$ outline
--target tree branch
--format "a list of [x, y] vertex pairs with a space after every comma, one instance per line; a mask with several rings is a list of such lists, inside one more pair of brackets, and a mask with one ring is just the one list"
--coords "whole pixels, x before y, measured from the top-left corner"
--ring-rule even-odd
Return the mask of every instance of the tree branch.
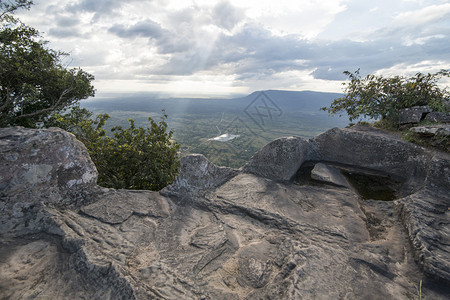
[[[61, 102], [64, 96], [72, 90], [71, 88], [63, 91], [57, 101], [51, 106], [47, 108], [36, 111], [31, 113], [23, 114], [19, 116], [16, 117], [20, 118], [23, 118], [33, 116], [35, 116], [46, 112], [55, 110]], [[70, 101], [72, 101], [77, 97], [72, 97], [71, 96]]]

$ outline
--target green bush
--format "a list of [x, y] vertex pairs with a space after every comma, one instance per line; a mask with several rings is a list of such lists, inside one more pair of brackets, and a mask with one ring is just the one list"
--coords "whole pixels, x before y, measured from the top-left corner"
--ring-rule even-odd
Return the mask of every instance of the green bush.
[[178, 174], [179, 163], [178, 154], [179, 145], [172, 140], [173, 131], [169, 130], [166, 121], [168, 115], [164, 114], [159, 122], [155, 122], [152, 118], [148, 118], [150, 127], [136, 127], [134, 120], [129, 120], [131, 126], [125, 129], [119, 126], [112, 128], [110, 137], [103, 128], [109, 116], [105, 113], [92, 119], [92, 113], [83, 108], [74, 107], [64, 114], [56, 114], [46, 122], [46, 126], [57, 126], [74, 134], [78, 139], [84, 143], [99, 173], [98, 184], [105, 187], [124, 189], [138, 189], [159, 190], [173, 182]]

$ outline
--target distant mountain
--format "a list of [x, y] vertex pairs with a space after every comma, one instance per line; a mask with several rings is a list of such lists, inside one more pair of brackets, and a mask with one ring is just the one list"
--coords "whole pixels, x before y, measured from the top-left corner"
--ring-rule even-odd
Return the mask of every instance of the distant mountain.
[[320, 112], [320, 107], [329, 106], [334, 99], [344, 96], [343, 94], [335, 93], [318, 92], [310, 91], [295, 91], [273, 90], [268, 90], [266, 91], [258, 91], [240, 99], [238, 100], [244, 103], [250, 103], [262, 95], [264, 95], [285, 113], [310, 112]]
[[181, 98], [159, 98], [152, 94], [121, 97], [104, 99], [93, 99], [81, 102], [82, 106], [87, 108], [108, 111], [129, 111], [158, 112], [163, 109], [170, 115], [185, 113], [240, 112], [250, 108], [253, 104], [261, 106], [265, 101], [267, 105], [279, 110], [283, 113], [292, 114], [292, 113], [305, 112], [320, 113], [320, 107], [329, 106], [334, 99], [342, 96], [342, 94], [321, 92], [303, 91], [265, 90], [267, 91], [256, 91], [244, 97], [228, 99]]
[[196, 153], [201, 153], [216, 164], [226, 166], [238, 168], [245, 164], [255, 152], [269, 142], [277, 138], [285, 136], [297, 136], [305, 138], [310, 138], [333, 127], [345, 127], [348, 123], [348, 118], [329, 117], [327, 112], [321, 111], [320, 107], [329, 106], [334, 99], [342, 94], [305, 91], [298, 92], [294, 91], [268, 90], [255, 92], [243, 97], [228, 99], [172, 98], [161, 98], [157, 95], [136, 95], [104, 99], [91, 99], [80, 104], [97, 114], [102, 113], [108, 113], [111, 117], [107, 123], [106, 129], [110, 129], [115, 126], [129, 126], [127, 119], [134, 119], [137, 126], [148, 126], [147, 120], [148, 116], [159, 118], [162, 108], [169, 116], [167, 123], [174, 133], [173, 137], [181, 146], [181, 154]]

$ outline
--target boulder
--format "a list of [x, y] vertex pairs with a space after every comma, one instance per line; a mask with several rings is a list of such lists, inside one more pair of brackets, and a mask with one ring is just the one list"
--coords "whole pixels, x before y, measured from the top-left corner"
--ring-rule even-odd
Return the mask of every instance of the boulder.
[[450, 123], [450, 113], [448, 112], [430, 112], [425, 116], [424, 121], [434, 122], [443, 123]]
[[296, 174], [302, 163], [308, 160], [314, 160], [317, 155], [313, 145], [307, 141], [299, 137], [288, 137], [277, 139], [268, 144], [255, 154], [243, 168], [243, 172], [257, 175], [277, 181], [287, 182], [291, 180]]
[[425, 118], [425, 115], [431, 112], [433, 112], [432, 111], [429, 106], [415, 106], [410, 108], [400, 109], [398, 113], [399, 123], [400, 125], [414, 123], [418, 123]]
[[87, 192], [96, 185], [97, 171], [84, 145], [75, 138], [75, 136], [62, 130], [55, 128], [44, 130], [31, 130], [19, 127], [13, 128], [0, 128], [0, 194], [3, 204], [15, 205], [15, 213], [20, 214], [21, 205], [31, 206], [38, 203], [53, 204], [66, 207], [80, 204], [85, 200]]
[[436, 153], [428, 166], [429, 170], [426, 178], [425, 187], [421, 191], [397, 201], [396, 204], [401, 210], [401, 216], [408, 233], [411, 242], [414, 248], [414, 255], [419, 265], [424, 271], [428, 275], [450, 283], [450, 239], [450, 159], [450, 155], [443, 153]]
[[342, 129], [334, 128], [312, 139], [312, 142], [316, 145], [322, 161], [331, 162], [352, 168], [361, 173], [369, 172], [373, 175], [378, 175], [386, 177], [390, 177], [395, 180], [403, 183], [401, 194], [405, 196], [421, 189], [424, 183], [427, 172], [427, 165], [431, 162], [432, 154], [425, 149], [416, 145], [409, 143], [394, 135], [386, 133], [368, 126], [352, 126], [354, 127]]
[[175, 182], [162, 190], [162, 194], [169, 195], [180, 198], [185, 198], [188, 196], [195, 196], [200, 192], [216, 188], [239, 173], [237, 170], [225, 167], [219, 167], [210, 162], [207, 158], [200, 154], [192, 154], [194, 155], [189, 155], [182, 158], [180, 164], [180, 172]]

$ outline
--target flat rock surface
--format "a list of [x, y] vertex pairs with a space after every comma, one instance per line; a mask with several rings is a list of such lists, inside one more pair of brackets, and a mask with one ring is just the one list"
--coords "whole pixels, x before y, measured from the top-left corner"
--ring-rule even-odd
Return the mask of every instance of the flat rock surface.
[[[249, 172], [216, 167], [200, 156], [185, 159], [204, 167], [193, 172], [186, 166], [178, 181], [161, 192], [113, 190], [94, 187], [80, 205], [68, 208], [42, 203], [20, 207], [20, 214], [8, 205], [0, 206], [0, 298], [17, 299], [247, 299], [414, 299], [418, 297], [418, 285], [422, 281], [422, 297], [426, 299], [448, 299], [450, 276], [449, 248], [450, 160], [448, 156], [411, 147], [394, 156], [406, 160], [402, 155], [419, 154], [424, 158], [410, 157], [410, 161], [418, 160], [417, 166], [426, 165], [428, 169], [419, 171], [420, 178], [404, 183], [421, 182], [412, 192], [395, 201], [363, 200], [354, 189], [318, 182], [286, 181], [292, 171], [278, 178]], [[321, 150], [302, 159], [309, 161], [327, 158], [315, 164], [342, 163], [343, 157], [352, 157], [353, 153], [332, 156], [330, 148], [357, 142], [377, 141], [376, 150], [393, 144], [400, 149], [400, 142], [366, 132], [345, 132], [334, 130], [319, 138], [301, 144]], [[353, 167], [387, 174], [394, 163], [387, 161], [385, 170], [370, 157], [359, 157]], [[287, 148], [275, 143], [276, 149], [288, 149], [293, 143], [289, 139]], [[209, 177], [213, 179], [202, 189], [201, 185]], [[8, 202], [24, 198], [8, 196]], [[325, 137], [331, 138], [330, 144], [325, 144]], [[276, 169], [269, 166], [263, 172]], [[271, 153], [269, 145], [264, 153]], [[361, 148], [353, 147], [361, 155]], [[397, 174], [400, 165], [391, 174]]]

